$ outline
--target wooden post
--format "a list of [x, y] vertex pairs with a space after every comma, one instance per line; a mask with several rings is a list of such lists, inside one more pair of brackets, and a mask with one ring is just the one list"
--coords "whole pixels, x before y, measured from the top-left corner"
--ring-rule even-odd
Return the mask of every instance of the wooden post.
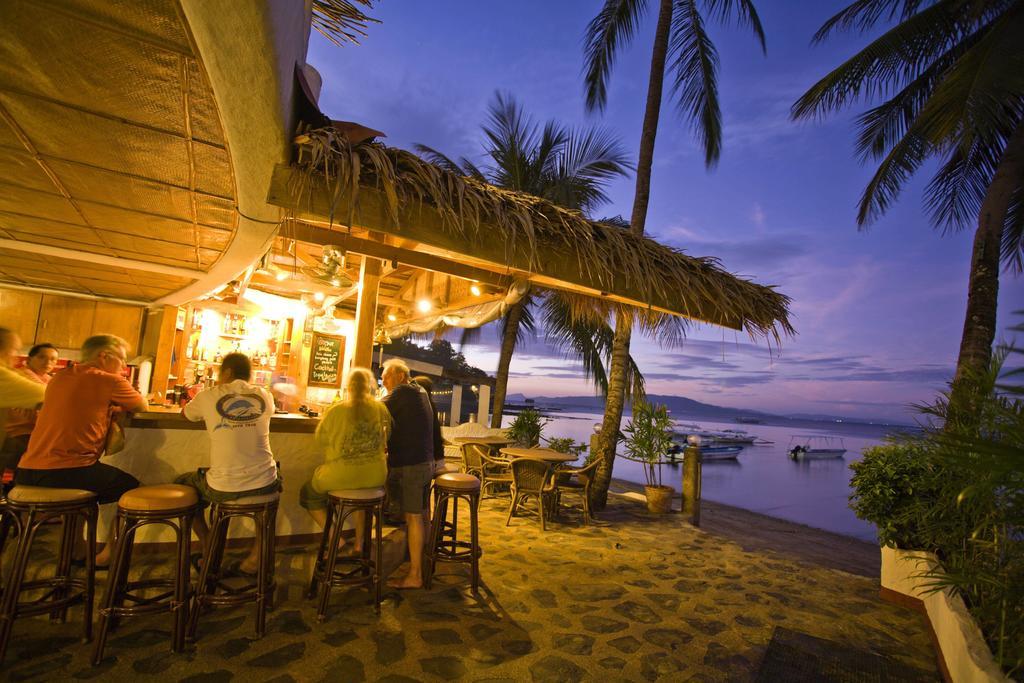
[[702, 465], [702, 457], [699, 445], [691, 444], [684, 449], [684, 456], [682, 480], [682, 513], [691, 525], [700, 527], [700, 520]]
[[463, 386], [460, 384], [452, 384], [452, 395], [450, 413], [450, 426], [457, 426], [461, 417]]
[[372, 361], [374, 331], [377, 309], [377, 301], [382, 264], [378, 258], [363, 257], [360, 267], [360, 289], [357, 302], [356, 313], [355, 345], [352, 363], [354, 367], [370, 368]]
[[491, 389], [490, 385], [481, 383], [479, 386], [478, 417], [478, 422], [485, 426], [490, 424], [491, 402]]

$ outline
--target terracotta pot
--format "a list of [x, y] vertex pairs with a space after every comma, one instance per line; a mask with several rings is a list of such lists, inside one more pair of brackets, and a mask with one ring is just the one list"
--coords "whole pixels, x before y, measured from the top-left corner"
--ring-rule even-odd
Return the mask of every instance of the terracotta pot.
[[675, 490], [673, 487], [661, 485], [663, 486], [644, 486], [649, 512], [656, 514], [664, 514], [671, 511], [671, 503]]

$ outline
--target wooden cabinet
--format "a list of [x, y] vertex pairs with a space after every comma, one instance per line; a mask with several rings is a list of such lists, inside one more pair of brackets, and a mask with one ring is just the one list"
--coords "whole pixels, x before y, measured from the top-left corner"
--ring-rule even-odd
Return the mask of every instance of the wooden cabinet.
[[98, 301], [95, 304], [95, 313], [92, 328], [92, 334], [113, 334], [126, 340], [130, 346], [129, 353], [129, 359], [138, 353], [139, 347], [143, 309], [135, 306]]
[[0, 289], [0, 325], [16, 332], [21, 338], [24, 345], [29, 346], [33, 343], [37, 326], [42, 296], [40, 293], [8, 289]]
[[78, 349], [84, 340], [92, 334], [96, 302], [92, 300], [44, 294], [42, 298], [36, 335], [36, 343], [48, 342], [59, 348]]

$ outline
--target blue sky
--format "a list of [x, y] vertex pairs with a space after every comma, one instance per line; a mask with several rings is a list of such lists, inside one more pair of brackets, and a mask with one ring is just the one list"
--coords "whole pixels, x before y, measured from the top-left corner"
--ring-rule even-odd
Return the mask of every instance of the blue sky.
[[[648, 380], [648, 392], [681, 395], [711, 403], [783, 413], [819, 413], [858, 417], [911, 418], [909, 404], [929, 400], [951, 377], [963, 324], [971, 240], [970, 232], [944, 236], [932, 229], [922, 208], [922, 190], [931, 174], [919, 174], [884, 218], [861, 232], [855, 225], [855, 205], [874, 168], [859, 164], [853, 151], [855, 109], [815, 122], [792, 123], [788, 115], [793, 100], [865, 42], [864, 37], [840, 35], [826, 44], [810, 46], [810, 37], [822, 22], [847, 3], [797, 0], [757, 1], [767, 37], [767, 57], [747, 30], [710, 25], [721, 58], [720, 91], [724, 121], [723, 154], [718, 167], [709, 173], [688, 128], [668, 104], [663, 111], [655, 158], [647, 234], [696, 256], [717, 256], [728, 271], [773, 286], [793, 298], [792, 318], [798, 334], [778, 348], [711, 325], [693, 329], [683, 348], [664, 349], [652, 340], [634, 338], [633, 352]], [[600, 116], [584, 112], [581, 78], [583, 29], [602, 4], [597, 0], [495, 2], [382, 0], [372, 14], [381, 20], [358, 47], [336, 48], [314, 33], [309, 60], [325, 77], [320, 106], [333, 118], [357, 121], [386, 132], [388, 144], [406, 148], [421, 142], [449, 154], [480, 160], [480, 126], [495, 90], [509, 91], [536, 119], [604, 126], [618, 134], [635, 159], [646, 89], [653, 14], [645, 22], [645, 28], [614, 67], [607, 110]], [[509, 390], [533, 397], [593, 393], [578, 367], [539, 340], [523, 348], [513, 361]], [[1012, 311], [1024, 309], [1021, 279], [1005, 274], [1001, 285], [1000, 331], [1012, 324]], [[497, 362], [497, 332], [485, 331], [481, 344], [464, 349], [471, 362], [493, 373]], [[633, 180], [615, 182], [601, 215], [630, 214]]]

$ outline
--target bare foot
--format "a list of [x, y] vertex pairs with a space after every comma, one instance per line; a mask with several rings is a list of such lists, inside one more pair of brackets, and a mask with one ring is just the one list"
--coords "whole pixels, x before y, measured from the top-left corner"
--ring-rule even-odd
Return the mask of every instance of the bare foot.
[[387, 581], [387, 586], [401, 590], [410, 589], [419, 589], [423, 587], [422, 580], [408, 574], [403, 577], [393, 577]]

